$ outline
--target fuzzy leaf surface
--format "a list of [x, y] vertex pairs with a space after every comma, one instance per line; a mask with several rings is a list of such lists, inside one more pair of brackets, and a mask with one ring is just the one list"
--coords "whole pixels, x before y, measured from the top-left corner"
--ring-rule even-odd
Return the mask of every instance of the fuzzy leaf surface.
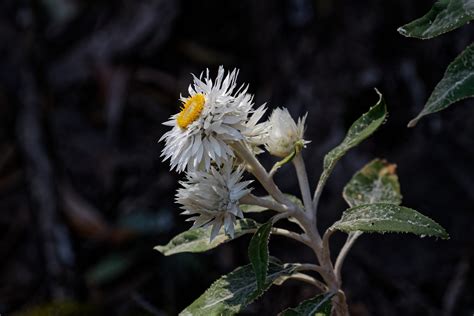
[[428, 13], [422, 17], [411, 22], [399, 28], [398, 32], [407, 37], [413, 37], [421, 39], [427, 39], [435, 37], [460, 27], [467, 23], [474, 18], [474, 0], [438, 0], [433, 6]]
[[331, 229], [336, 229], [347, 233], [356, 231], [385, 233], [386, 232], [411, 233], [418, 235], [422, 237], [427, 236], [437, 237], [448, 240], [449, 236], [443, 227], [428, 217], [412, 209], [394, 204], [382, 203], [376, 203], [357, 206], [347, 209], [343, 214], [341, 219], [332, 225]]
[[409, 122], [408, 126], [413, 127], [423, 116], [443, 110], [452, 104], [463, 99], [474, 96], [474, 44], [471, 44], [449, 65], [442, 79], [436, 86], [429, 98], [423, 109], [416, 118]]
[[[207, 227], [205, 228], [201, 228], [191, 229], [180, 234], [174, 237], [167, 245], [157, 246], [153, 249], [155, 249], [167, 256], [179, 253], [188, 252], [194, 253], [205, 252], [231, 240], [230, 236], [226, 235], [222, 229], [216, 237], [210, 243], [211, 227]], [[253, 233], [260, 226], [257, 222], [251, 219], [240, 219], [236, 221], [234, 239], [246, 234]]]
[[250, 242], [248, 250], [248, 255], [255, 274], [256, 279], [257, 283], [257, 291], [261, 291], [265, 284], [266, 278], [269, 262], [269, 255], [268, 244], [271, 231], [272, 227], [272, 220], [260, 226], [253, 236]]
[[401, 204], [402, 198], [400, 191], [400, 186], [396, 172], [396, 165], [387, 163], [387, 161], [379, 159], [374, 159], [355, 174], [344, 188], [343, 193], [344, 198], [351, 208], [359, 205], [377, 203], [389, 203], [399, 205]]
[[330, 316], [332, 307], [331, 300], [334, 294], [329, 293], [327, 294], [322, 294], [310, 299], [306, 300], [302, 302], [296, 307], [287, 309], [280, 313], [279, 316]]
[[[195, 316], [222, 315], [235, 315], [241, 311], [258, 297], [257, 292], [257, 283], [252, 266], [250, 264], [238, 268], [214, 282], [200, 297], [179, 314], [185, 316], [191, 315]], [[264, 287], [261, 292], [267, 290], [278, 277], [288, 276], [294, 273], [296, 269], [295, 265], [288, 264], [282, 265], [274, 262], [270, 262]]]

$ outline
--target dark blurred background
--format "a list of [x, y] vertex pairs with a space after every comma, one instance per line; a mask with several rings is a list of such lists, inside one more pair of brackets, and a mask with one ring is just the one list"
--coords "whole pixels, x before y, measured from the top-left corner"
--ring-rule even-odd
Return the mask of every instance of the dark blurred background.
[[[257, 104], [268, 102], [269, 108], [286, 105], [295, 116], [309, 112], [306, 137], [312, 141], [305, 153], [311, 182], [314, 186], [321, 170], [323, 155], [340, 141], [351, 123], [377, 101], [375, 86], [385, 95], [390, 114], [388, 120], [376, 134], [341, 160], [324, 191], [320, 213], [322, 229], [338, 219], [346, 207], [340, 192], [353, 173], [376, 156], [397, 164], [405, 204], [437, 220], [452, 236], [446, 241], [403, 235], [364, 235], [358, 240], [343, 269], [344, 286], [353, 315], [471, 315], [474, 311], [473, 249], [472, 226], [474, 222], [474, 121], [473, 100], [462, 101], [447, 111], [424, 118], [413, 130], [405, 126], [420, 109], [450, 62], [474, 39], [471, 25], [426, 42], [398, 35], [396, 28], [424, 14], [433, 4], [432, 0], [374, 1], [322, 0], [247, 1], [135, 0], [110, 1], [36, 0], [2, 0], [0, 4], [0, 315], [37, 315], [175, 315], [200, 295], [217, 277], [248, 261], [246, 251], [248, 236], [204, 254], [165, 257], [152, 249], [189, 227], [172, 201], [179, 177], [158, 157], [163, 145], [157, 142], [166, 129], [160, 124], [179, 109], [178, 94], [185, 93], [192, 76], [208, 67], [214, 75], [218, 65], [240, 68], [239, 83], [249, 83]], [[271, 315], [315, 294], [312, 287], [290, 281], [282, 287], [273, 287], [267, 294], [245, 310], [247, 315]], [[315, 260], [309, 251], [292, 242], [276, 237], [271, 242], [271, 252], [285, 261]], [[280, 171], [276, 179], [288, 193], [298, 193], [292, 167]], [[342, 233], [333, 239], [335, 251], [345, 239]], [[274, 163], [272, 157], [262, 156], [267, 167]]]

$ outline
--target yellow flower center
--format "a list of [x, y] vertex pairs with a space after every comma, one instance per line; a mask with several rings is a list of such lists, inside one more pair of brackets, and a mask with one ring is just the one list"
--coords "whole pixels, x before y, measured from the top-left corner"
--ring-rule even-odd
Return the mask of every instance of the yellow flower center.
[[188, 127], [191, 123], [198, 119], [204, 107], [205, 102], [205, 98], [203, 94], [198, 93], [191, 97], [187, 98], [182, 107], [180, 112], [177, 117], [177, 123], [180, 128], [184, 129]]

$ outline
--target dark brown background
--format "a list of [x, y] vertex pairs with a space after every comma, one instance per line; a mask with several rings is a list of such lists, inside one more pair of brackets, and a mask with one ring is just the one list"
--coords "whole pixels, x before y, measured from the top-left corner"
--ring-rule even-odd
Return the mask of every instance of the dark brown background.
[[[304, 152], [313, 186], [318, 179], [324, 154], [338, 143], [352, 122], [376, 102], [375, 86], [385, 95], [390, 113], [387, 123], [371, 138], [340, 161], [323, 194], [320, 223], [324, 228], [339, 218], [346, 206], [341, 197], [342, 188], [354, 172], [376, 156], [397, 164], [405, 205], [418, 209], [444, 226], [452, 236], [449, 242], [406, 235], [364, 235], [356, 244], [343, 270], [344, 284], [353, 315], [470, 315], [474, 312], [473, 281], [473, 241], [472, 234], [474, 191], [474, 114], [471, 100], [463, 101], [447, 111], [423, 119], [415, 129], [406, 129], [407, 122], [418, 112], [450, 62], [474, 37], [471, 25], [429, 41], [402, 38], [396, 31], [397, 27], [427, 12], [433, 1], [357, 1], [335, 0], [239, 1], [194, 1], [150, 0], [94, 1], [50, 0], [34, 1], [2, 0], [0, 8], [0, 314], [9, 315], [17, 311], [30, 311], [28, 315], [175, 315], [203, 292], [217, 277], [246, 262], [247, 237], [205, 254], [165, 257], [151, 249], [189, 227], [172, 202], [178, 179], [158, 157], [163, 145], [156, 142], [166, 129], [160, 124], [177, 111], [179, 92], [185, 93], [192, 76], [209, 67], [214, 74], [219, 65], [241, 68], [239, 82], [248, 82], [258, 104], [268, 102], [270, 108], [286, 105], [295, 116], [309, 112], [307, 138], [313, 141]], [[314, 294], [309, 286], [291, 282], [283, 287], [275, 287], [245, 311], [249, 315], [271, 315]], [[310, 252], [276, 236], [271, 242], [271, 253], [285, 260], [314, 260]], [[298, 193], [291, 167], [278, 174], [277, 180], [286, 192]], [[342, 233], [335, 238], [334, 248], [339, 247], [343, 239]], [[49, 302], [67, 300], [52, 307]], [[268, 167], [272, 158], [264, 157]]]

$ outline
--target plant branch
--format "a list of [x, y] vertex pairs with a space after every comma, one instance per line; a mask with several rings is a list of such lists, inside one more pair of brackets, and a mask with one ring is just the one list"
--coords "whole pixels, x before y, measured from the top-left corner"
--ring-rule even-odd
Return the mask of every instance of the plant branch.
[[289, 211], [289, 208], [284, 204], [282, 204], [274, 200], [255, 196], [255, 195], [251, 194], [247, 194], [247, 195], [241, 198], [240, 201], [241, 204], [246, 204], [259, 206], [273, 210], [279, 212], [284, 213]]
[[314, 264], [309, 264], [297, 264], [298, 266], [297, 270], [300, 271], [314, 271], [320, 273], [318, 274], [322, 274], [326, 273], [326, 272], [322, 266]]
[[317, 214], [319, 203], [320, 197], [321, 195], [326, 182], [327, 177], [327, 173], [323, 169], [323, 173], [321, 175], [319, 180], [313, 197], [312, 204], [314, 216], [313, 221], [316, 225], [317, 219]]
[[350, 232], [348, 236], [345, 243], [341, 249], [336, 260], [335, 265], [334, 272], [335, 270], [336, 277], [339, 283], [341, 282], [341, 269], [344, 261], [349, 251], [357, 239], [362, 233], [363, 232]]
[[313, 210], [310, 190], [307, 173], [303, 158], [302, 157], [301, 152], [298, 152], [292, 161], [296, 170], [298, 180], [301, 192], [303, 199], [304, 206], [306, 211], [311, 214], [312, 208]]
[[303, 236], [299, 234], [285, 229], [279, 228], [272, 228], [272, 234], [278, 235], [293, 239], [304, 244], [308, 246], [310, 246], [310, 242]]
[[292, 208], [296, 208], [292, 202], [284, 195], [274, 182], [272, 178], [261, 164], [256, 158], [254, 154], [249, 149], [247, 145], [241, 142], [235, 142], [232, 146], [238, 156], [248, 164], [247, 170], [255, 176], [269, 194], [277, 201]]
[[303, 273], [296, 273], [288, 277], [288, 279], [292, 279], [302, 281], [312, 285], [320, 289], [321, 291], [326, 292], [328, 289], [328, 287], [323, 283], [315, 278]]

